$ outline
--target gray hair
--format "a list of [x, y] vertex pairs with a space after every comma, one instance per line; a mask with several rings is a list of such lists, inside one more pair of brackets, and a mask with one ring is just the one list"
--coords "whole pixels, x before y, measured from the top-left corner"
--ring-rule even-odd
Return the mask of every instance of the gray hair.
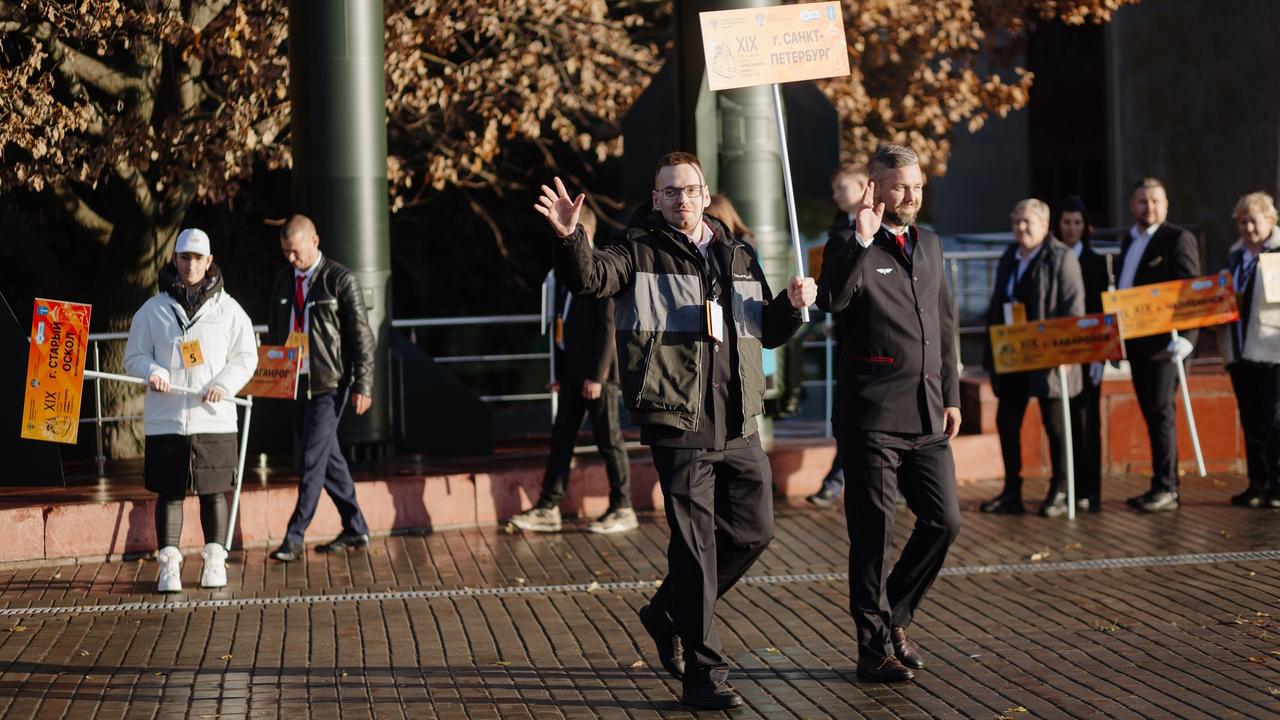
[[869, 168], [872, 175], [876, 175], [883, 170], [919, 165], [918, 155], [909, 147], [901, 145], [887, 144], [879, 146], [869, 163]]
[[1047, 225], [1050, 219], [1050, 209], [1048, 205], [1039, 199], [1033, 198], [1028, 198], [1019, 201], [1014, 207], [1010, 214], [1016, 214], [1022, 211], [1039, 216]]

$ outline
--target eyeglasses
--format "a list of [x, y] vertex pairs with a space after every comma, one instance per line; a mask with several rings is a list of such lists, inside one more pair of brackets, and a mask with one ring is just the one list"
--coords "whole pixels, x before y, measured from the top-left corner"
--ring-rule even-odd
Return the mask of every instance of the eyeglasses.
[[681, 187], [669, 186], [658, 189], [658, 192], [667, 200], [676, 200], [682, 193], [686, 198], [695, 199], [700, 196], [705, 185], [698, 184]]

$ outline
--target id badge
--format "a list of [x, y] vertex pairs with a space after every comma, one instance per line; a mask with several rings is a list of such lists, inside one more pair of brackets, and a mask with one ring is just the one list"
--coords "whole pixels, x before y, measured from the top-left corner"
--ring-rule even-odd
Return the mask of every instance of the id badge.
[[725, 339], [724, 324], [724, 314], [721, 306], [717, 299], [708, 299], [706, 302], [706, 326], [708, 335], [714, 340], [719, 343], [723, 343]]
[[204, 364], [204, 359], [200, 343], [198, 339], [193, 339], [188, 341], [180, 341], [179, 346], [179, 352], [183, 368], [188, 369], [193, 368]]
[[1025, 304], [1020, 302], [1006, 302], [1003, 306], [1004, 323], [1007, 325], [1024, 323], [1027, 321], [1026, 308]]
[[293, 331], [289, 335], [285, 343], [286, 347], [295, 347], [299, 349], [301, 357], [304, 361], [308, 356], [308, 336], [305, 332]]

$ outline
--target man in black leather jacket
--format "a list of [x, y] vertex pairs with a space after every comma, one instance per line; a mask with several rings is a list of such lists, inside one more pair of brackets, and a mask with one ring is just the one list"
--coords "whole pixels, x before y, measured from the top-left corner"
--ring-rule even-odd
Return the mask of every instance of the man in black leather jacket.
[[280, 230], [281, 249], [290, 266], [281, 270], [275, 281], [267, 342], [303, 347], [303, 358], [294, 417], [295, 434], [302, 450], [298, 499], [283, 542], [270, 556], [285, 563], [301, 557], [305, 532], [314, 515], [322, 488], [329, 494], [341, 516], [343, 531], [335, 540], [316, 549], [323, 551], [340, 551], [368, 545], [368, 527], [356, 501], [355, 488], [336, 433], [348, 391], [357, 416], [370, 408], [375, 344], [358, 282], [350, 270], [319, 252], [319, 237], [311, 219], [294, 214]]

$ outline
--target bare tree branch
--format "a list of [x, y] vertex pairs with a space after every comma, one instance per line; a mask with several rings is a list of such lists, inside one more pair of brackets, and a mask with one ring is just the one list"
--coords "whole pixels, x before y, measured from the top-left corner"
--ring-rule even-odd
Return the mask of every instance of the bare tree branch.
[[49, 189], [62, 207], [69, 218], [94, 242], [101, 246], [106, 246], [110, 240], [113, 224], [93, 209], [71, 186], [65, 178], [59, 178], [50, 184]]

